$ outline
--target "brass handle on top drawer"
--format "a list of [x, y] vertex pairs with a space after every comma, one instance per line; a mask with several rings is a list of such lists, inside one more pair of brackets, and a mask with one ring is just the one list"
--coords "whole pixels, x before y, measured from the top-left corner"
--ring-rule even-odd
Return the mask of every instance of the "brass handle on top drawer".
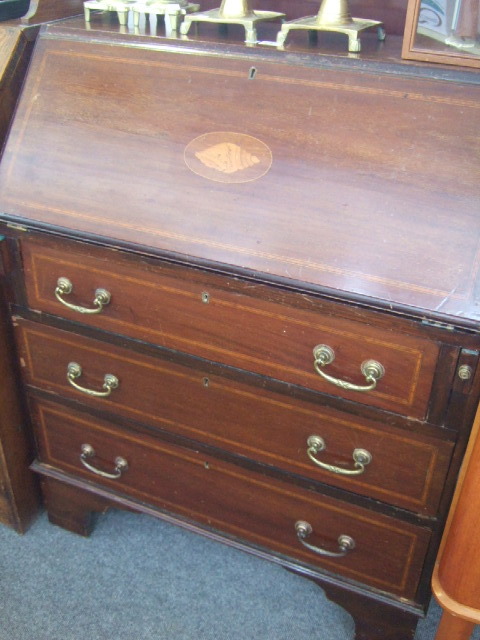
[[327, 345], [322, 344], [315, 347], [313, 351], [314, 361], [314, 367], [317, 373], [323, 378], [336, 386], [346, 390], [361, 391], [370, 391], [375, 389], [378, 381], [385, 375], [385, 370], [382, 364], [374, 360], [367, 360], [362, 363], [360, 369], [366, 380], [367, 385], [356, 385], [329, 375], [322, 370], [325, 366], [331, 363], [335, 358], [335, 354], [333, 349]]
[[313, 531], [312, 525], [305, 521], [297, 521], [295, 524], [295, 528], [297, 537], [301, 544], [318, 555], [330, 557], [342, 557], [355, 548], [355, 543], [354, 539], [347, 535], [340, 535], [338, 539], [339, 550], [334, 552], [312, 545], [306, 541]]
[[67, 380], [74, 388], [83, 393], [95, 397], [106, 397], [110, 395], [113, 389], [117, 388], [119, 385], [119, 381], [117, 377], [112, 374], [105, 374], [104, 378], [103, 391], [98, 391], [85, 388], [79, 385], [75, 380], [81, 376], [82, 372], [82, 368], [78, 363], [70, 362], [67, 368]]
[[70, 294], [73, 289], [73, 284], [68, 278], [60, 277], [57, 281], [57, 285], [54, 293], [57, 299], [65, 306], [70, 309], [83, 314], [97, 314], [101, 312], [105, 305], [109, 304], [112, 295], [106, 290], [102, 288], [95, 289], [95, 296], [93, 302], [94, 308], [89, 308], [72, 304], [63, 299], [62, 296]]
[[322, 462], [316, 459], [315, 455], [326, 449], [326, 443], [322, 437], [315, 435], [310, 435], [307, 441], [307, 454], [312, 461], [318, 466], [325, 470], [329, 471], [336, 474], [349, 476], [362, 474], [365, 470], [365, 466], [371, 462], [372, 456], [369, 451], [359, 448], [354, 449], [352, 456], [355, 463], [354, 469], [347, 469]]
[[80, 461], [87, 469], [100, 476], [111, 479], [117, 479], [121, 477], [123, 471], [128, 469], [128, 461], [122, 457], [116, 457], [114, 461], [115, 465], [115, 468], [113, 473], [106, 472], [99, 469], [90, 464], [86, 459], [95, 457], [95, 450], [90, 444], [83, 444], [81, 447]]

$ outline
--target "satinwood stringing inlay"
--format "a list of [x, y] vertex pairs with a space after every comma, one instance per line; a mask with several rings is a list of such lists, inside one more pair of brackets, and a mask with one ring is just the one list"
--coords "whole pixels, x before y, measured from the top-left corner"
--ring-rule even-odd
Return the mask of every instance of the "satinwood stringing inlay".
[[250, 135], [232, 132], [211, 132], [202, 135], [192, 140], [185, 149], [184, 157], [187, 165], [194, 173], [213, 181], [228, 183], [240, 183], [256, 180], [265, 175], [271, 167], [272, 161], [272, 154], [270, 148], [260, 140]]

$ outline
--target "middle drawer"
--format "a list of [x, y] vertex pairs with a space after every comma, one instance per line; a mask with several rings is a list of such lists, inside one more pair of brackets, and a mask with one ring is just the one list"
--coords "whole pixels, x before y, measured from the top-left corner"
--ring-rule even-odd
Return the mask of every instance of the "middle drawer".
[[[100, 410], [114, 413], [277, 468], [418, 512], [434, 515], [438, 506], [453, 447], [450, 442], [346, 414], [320, 404], [301, 401], [202, 371], [141, 354], [55, 328], [16, 318], [16, 330], [25, 382], [35, 387], [81, 401]], [[119, 384], [109, 391], [105, 381], [108, 374], [115, 376]], [[368, 462], [355, 462], [359, 451], [371, 458]], [[320, 438], [324, 442], [323, 451], [312, 446]], [[108, 395], [92, 396], [90, 391]]]

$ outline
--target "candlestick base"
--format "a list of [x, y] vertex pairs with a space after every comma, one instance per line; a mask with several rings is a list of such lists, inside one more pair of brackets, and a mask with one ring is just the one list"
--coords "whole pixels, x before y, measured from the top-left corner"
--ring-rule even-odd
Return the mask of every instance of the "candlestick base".
[[317, 15], [286, 22], [282, 25], [281, 29], [277, 35], [277, 45], [281, 47], [285, 42], [290, 31], [293, 30], [321, 31], [336, 32], [342, 33], [348, 36], [348, 52], [357, 52], [361, 51], [361, 42], [358, 35], [365, 30], [375, 27], [377, 30], [377, 35], [379, 40], [383, 41], [386, 37], [382, 22], [378, 21], [358, 18], [348, 18], [344, 23], [334, 24], [320, 24]]
[[180, 28], [181, 35], [187, 35], [192, 24], [201, 22], [214, 23], [226, 25], [233, 24], [239, 24], [245, 27], [245, 44], [257, 44], [257, 33], [256, 28], [257, 24], [261, 22], [281, 19], [285, 18], [285, 14], [277, 12], [256, 10], [247, 12], [244, 16], [230, 17], [226, 17], [221, 13], [220, 9], [214, 9], [208, 11], [186, 15], [184, 20]]

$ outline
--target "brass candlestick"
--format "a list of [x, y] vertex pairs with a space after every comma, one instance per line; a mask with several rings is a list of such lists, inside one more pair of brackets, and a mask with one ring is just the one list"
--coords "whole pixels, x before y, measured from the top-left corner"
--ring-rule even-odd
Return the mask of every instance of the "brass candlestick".
[[358, 35], [363, 31], [376, 26], [379, 41], [385, 39], [385, 31], [381, 22], [375, 20], [371, 20], [359, 18], [352, 18], [349, 8], [348, 0], [322, 0], [318, 15], [298, 19], [284, 23], [280, 31], [277, 36], [277, 46], [283, 46], [290, 31], [294, 29], [301, 29], [311, 31], [329, 31], [342, 33], [348, 35], [348, 51], [353, 52], [359, 52], [361, 49], [361, 43]]
[[239, 24], [244, 26], [246, 35], [245, 40], [246, 44], [255, 44], [257, 40], [256, 24], [260, 22], [281, 19], [285, 17], [283, 13], [268, 11], [253, 10], [252, 6], [253, 0], [222, 0], [220, 8], [198, 13], [194, 13], [186, 16], [180, 28], [181, 34], [187, 35], [192, 23], [205, 22], [221, 24], [225, 25], [232, 24]]
[[140, 22], [140, 17], [142, 14], [149, 15], [164, 16], [165, 34], [169, 36], [178, 32], [181, 23], [185, 15], [198, 11], [201, 5], [192, 3], [188, 0], [136, 0], [133, 8], [134, 28], [138, 29]]

